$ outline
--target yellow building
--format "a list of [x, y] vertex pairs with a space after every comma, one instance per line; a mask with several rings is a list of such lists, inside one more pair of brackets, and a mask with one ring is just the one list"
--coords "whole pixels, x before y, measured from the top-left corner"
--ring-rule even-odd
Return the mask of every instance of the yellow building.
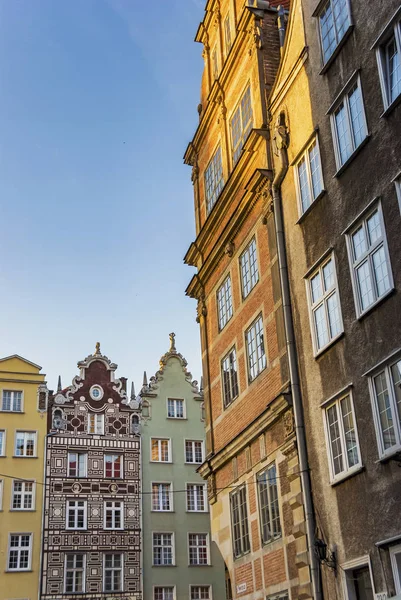
[[44, 486], [40, 484], [44, 481], [44, 444], [47, 428], [47, 399], [48, 393], [45, 381], [45, 375], [40, 373], [41, 367], [17, 355], [0, 359], [0, 600], [12, 600], [16, 599], [37, 600], [40, 572], [42, 510]]

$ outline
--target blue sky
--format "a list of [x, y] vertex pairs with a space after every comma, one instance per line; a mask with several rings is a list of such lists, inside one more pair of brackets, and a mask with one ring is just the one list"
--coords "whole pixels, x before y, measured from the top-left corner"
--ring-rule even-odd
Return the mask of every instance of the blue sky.
[[195, 378], [200, 378], [199, 330], [195, 320], [197, 303], [184, 295], [193, 271], [181, 261], [194, 235], [193, 194], [189, 168], [181, 159], [196, 127], [202, 65], [201, 46], [192, 41], [203, 14], [203, 0], [60, 0], [0, 0], [0, 191], [1, 213], [0, 260], [0, 355], [20, 354], [42, 366], [50, 386], [54, 387], [60, 373], [66, 386], [77, 372], [76, 362], [94, 351], [95, 342], [100, 340], [102, 352], [119, 364], [118, 374], [133, 379], [139, 389], [144, 368], [150, 376], [157, 370], [159, 357], [169, 348], [168, 332], [176, 331], [177, 349], [183, 353]]

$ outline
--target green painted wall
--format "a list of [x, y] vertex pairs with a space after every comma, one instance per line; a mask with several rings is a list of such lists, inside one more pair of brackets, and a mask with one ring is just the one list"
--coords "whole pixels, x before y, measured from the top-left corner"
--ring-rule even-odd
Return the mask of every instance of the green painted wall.
[[[148, 401], [150, 405], [150, 418], [141, 420], [142, 455], [143, 525], [143, 572], [144, 600], [153, 600], [153, 586], [175, 586], [175, 600], [188, 600], [190, 596], [190, 584], [212, 585], [212, 600], [225, 600], [225, 583], [224, 562], [215, 544], [211, 542], [209, 512], [199, 513], [186, 512], [186, 493], [180, 490], [186, 490], [186, 483], [205, 483], [196, 472], [197, 465], [185, 464], [185, 439], [204, 441], [204, 425], [201, 419], [201, 407], [203, 400], [190, 381], [182, 358], [174, 349], [162, 357], [164, 364], [154, 381], [142, 390], [142, 401]], [[152, 532], [174, 532], [175, 542], [175, 566], [152, 566]], [[189, 566], [188, 549], [188, 533], [209, 533], [210, 566]], [[173, 512], [152, 512], [151, 495], [152, 482], [173, 482]], [[171, 439], [172, 463], [156, 463], [151, 461], [151, 437]], [[167, 418], [167, 401], [168, 397], [185, 399], [185, 419]]]

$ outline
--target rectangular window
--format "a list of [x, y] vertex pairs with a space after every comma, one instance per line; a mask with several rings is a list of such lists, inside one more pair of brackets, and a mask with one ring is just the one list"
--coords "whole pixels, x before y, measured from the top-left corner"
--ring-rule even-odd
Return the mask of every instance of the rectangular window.
[[391, 28], [376, 50], [379, 69], [381, 86], [385, 110], [398, 98], [401, 93], [401, 21], [398, 19]]
[[78, 530], [82, 530], [87, 528], [87, 500], [68, 500], [66, 507], [66, 529]]
[[232, 45], [231, 35], [230, 16], [228, 13], [224, 21], [224, 30], [225, 44], [226, 56], [228, 55]]
[[240, 265], [243, 300], [247, 297], [258, 281], [259, 279], [256, 245], [256, 241], [254, 237], [240, 257]]
[[348, 0], [329, 0], [324, 6], [319, 15], [320, 34], [324, 63], [326, 63], [344, 36], [351, 24], [349, 5]]
[[251, 130], [253, 125], [253, 117], [251, 99], [250, 87], [249, 84], [243, 95], [238, 106], [235, 111], [231, 119], [232, 153], [233, 151], [233, 163], [235, 164], [238, 160], [247, 137]]
[[174, 565], [174, 554], [173, 533], [153, 533], [153, 565], [158, 566], [169, 566]]
[[370, 386], [380, 457], [385, 456], [401, 449], [401, 358], [397, 358], [370, 378]]
[[348, 253], [351, 269], [357, 316], [360, 316], [393, 288], [392, 276], [386, 238], [381, 203], [374, 208], [347, 234]]
[[401, 593], [401, 544], [396, 546], [390, 547], [389, 551], [390, 555], [391, 563], [393, 574], [395, 591], [397, 595]]
[[31, 481], [22, 481], [14, 480], [12, 490], [12, 510], [34, 510], [35, 506], [34, 499], [35, 483]]
[[172, 511], [172, 488], [171, 483], [152, 483], [152, 511]]
[[104, 435], [104, 414], [88, 413], [88, 434]]
[[104, 592], [116, 592], [123, 591], [123, 554], [104, 554]]
[[315, 138], [305, 151], [296, 166], [297, 172], [297, 185], [301, 215], [302, 215], [318, 197], [323, 190], [323, 182], [321, 165], [320, 152], [317, 138]]
[[85, 555], [81, 553], [77, 554], [67, 554], [65, 558], [65, 593], [74, 593], [85, 592]]
[[217, 149], [205, 171], [205, 189], [207, 214], [209, 214], [217, 200], [224, 186], [222, 159], [221, 149], [220, 145]]
[[191, 600], [211, 600], [211, 586], [205, 585], [200, 586], [198, 585], [195, 586], [193, 585], [190, 586], [191, 592], [191, 597], [190, 595]]
[[231, 493], [230, 498], [231, 517], [232, 525], [232, 530], [233, 550], [234, 558], [237, 558], [249, 552], [250, 550], [250, 545], [247, 508], [246, 487], [244, 486]]
[[326, 428], [328, 440], [329, 461], [331, 477], [332, 481], [346, 473], [354, 470], [361, 465], [358, 439], [355, 420], [354, 410], [351, 395], [348, 394], [325, 409]]
[[5, 430], [0, 430], [0, 456], [4, 456], [5, 454]]
[[340, 335], [343, 331], [343, 327], [335, 265], [334, 254], [327, 258], [307, 280], [309, 307], [314, 351], [316, 355], [319, 352]]
[[77, 452], [68, 452], [68, 477], [87, 477], [87, 453]]
[[206, 489], [205, 484], [187, 484], [186, 488], [187, 504], [187, 511], [194, 512], [204, 512], [207, 510], [206, 495]]
[[264, 342], [263, 323], [262, 316], [259, 316], [256, 320], [246, 332], [245, 334], [248, 360], [248, 376], [251, 383], [266, 367], [266, 356]]
[[168, 398], [167, 404], [168, 402], [167, 410], [168, 418], [178, 418], [182, 419], [185, 418], [184, 409], [184, 400], [182, 399], [176, 399]]
[[36, 432], [16, 431], [15, 438], [15, 455], [22, 457], [32, 457], [36, 456]]
[[123, 459], [122, 455], [105, 454], [104, 458], [105, 464], [105, 478], [123, 478], [123, 471], [122, 467], [123, 463]]
[[175, 588], [171, 586], [172, 587], [160, 587], [158, 586], [154, 588], [154, 600], [175, 600], [175, 596], [174, 592]]
[[219, 329], [222, 330], [233, 315], [232, 295], [231, 286], [231, 279], [229, 275], [224, 281], [217, 291], [218, 318], [219, 325]]
[[361, 85], [359, 76], [341, 98], [340, 102], [336, 104], [331, 114], [331, 122], [336, 160], [338, 170], [347, 161], [367, 136], [368, 132], [363, 102]]
[[123, 529], [124, 527], [123, 517], [124, 513], [124, 504], [122, 501], [118, 501], [106, 500], [104, 503], [104, 529]]
[[189, 565], [193, 566], [196, 565], [208, 565], [209, 563], [208, 537], [207, 533], [189, 533], [188, 538], [189, 560]]
[[345, 574], [345, 586], [348, 600], [360, 599], [371, 600], [375, 599], [375, 594], [373, 588], [368, 556], [366, 558], [366, 562], [363, 566], [361, 565], [356, 568], [351, 568], [345, 569], [344, 576]]
[[9, 540], [8, 561], [8, 571], [26, 571], [30, 570], [31, 566], [32, 538], [32, 533], [26, 534], [10, 534]]
[[276, 466], [273, 464], [257, 476], [257, 481], [259, 500], [261, 535], [263, 544], [268, 543], [282, 536], [281, 529], [279, 509], [278, 490], [276, 471]]
[[171, 439], [161, 439], [151, 438], [151, 461], [158, 462], [171, 462]]
[[203, 441], [195, 440], [185, 440], [185, 462], [193, 464], [201, 464], [203, 461]]
[[2, 411], [13, 412], [22, 412], [22, 391], [15, 391], [3, 390], [2, 399]]
[[223, 359], [221, 364], [223, 389], [223, 398], [224, 408], [228, 407], [239, 394], [236, 354], [235, 348], [233, 348]]

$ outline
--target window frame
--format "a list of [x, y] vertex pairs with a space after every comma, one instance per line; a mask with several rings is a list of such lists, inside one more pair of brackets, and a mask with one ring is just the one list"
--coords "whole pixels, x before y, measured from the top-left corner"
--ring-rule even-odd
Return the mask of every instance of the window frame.
[[[102, 565], [103, 563], [102, 576], [102, 593], [109, 593], [124, 592], [124, 552], [103, 552], [103, 558]], [[110, 570], [114, 572], [114, 571], [121, 570], [121, 580], [120, 578], [121, 584], [120, 589], [117, 590], [115, 589], [106, 590], [106, 570]], [[115, 556], [117, 555], [121, 557], [121, 567], [110, 567], [106, 569], [106, 556]]]
[[[84, 531], [88, 529], [87, 524], [87, 516], [88, 502], [86, 499], [78, 498], [67, 498], [66, 502], [65, 517], [66, 515], [65, 524], [65, 529], [69, 531]], [[79, 513], [82, 509], [83, 513], [83, 527], [77, 527]], [[70, 511], [74, 512], [73, 513], [74, 521], [74, 525], [72, 528], [69, 524]], [[73, 503], [77, 503], [82, 501], [83, 505], [82, 507], [78, 506], [72, 507], [71, 504]]]
[[[208, 532], [195, 532], [189, 531], [191, 532], [187, 532], [187, 539], [188, 561], [188, 567], [197, 566], [211, 566], [210, 553], [210, 538]], [[205, 536], [205, 540], [206, 542], [205, 546], [201, 546], [198, 544], [191, 546], [190, 541], [190, 536]], [[199, 548], [206, 548], [206, 562], [199, 562]], [[196, 550], [197, 562], [191, 564], [191, 548]]]
[[[209, 512], [208, 508], [208, 504], [207, 491], [206, 484], [201, 482], [187, 482], [185, 487], [186, 499], [186, 512], [191, 513], [205, 513]], [[195, 508], [193, 509], [189, 508], [190, 504], [189, 500], [190, 492], [190, 487], [195, 488], [193, 496], [194, 504]], [[199, 504], [198, 499], [198, 489], [200, 486], [202, 489], [202, 493], [203, 509], [198, 508]]]
[[[24, 390], [2, 389], [1, 406], [0, 412], [13, 413], [24, 413]], [[4, 409], [4, 393], [11, 393], [10, 405], [10, 409]], [[21, 394], [20, 401], [20, 410], [16, 410], [13, 408], [14, 404], [14, 394]]]
[[[151, 492], [150, 496], [151, 502], [151, 512], [158, 512], [156, 513], [163, 512], [174, 512], [174, 506], [173, 499], [174, 501], [173, 492], [173, 483], [170, 481], [151, 481]], [[169, 502], [169, 509], [158, 508], [154, 508], [153, 498], [154, 500], [153, 487], [155, 485], [161, 486], [164, 485], [169, 486], [168, 494]], [[160, 495], [162, 493], [159, 487], [158, 492], [158, 500], [160, 501], [161, 496]], [[160, 506], [164, 505], [162, 501], [159, 505]]]
[[189, 589], [189, 599], [192, 600], [198, 600], [199, 596], [197, 599], [193, 599], [192, 594], [192, 589], [195, 588], [208, 588], [208, 592], [209, 594], [207, 599], [204, 600], [213, 600], [212, 585], [203, 583], [201, 584], [190, 584]]
[[390, 561], [392, 570], [395, 592], [396, 590], [396, 595], [401, 594], [401, 577], [396, 560], [396, 555], [401, 554], [401, 544], [394, 545], [389, 548]]
[[[254, 122], [253, 103], [251, 85], [249, 80], [244, 88], [239, 100], [232, 112], [229, 121], [231, 154], [232, 158], [232, 169], [237, 164], [240, 158], [246, 141], [253, 128]], [[242, 103], [248, 92], [249, 89], [249, 97], [251, 118], [249, 122], [247, 122], [246, 127], [244, 127], [243, 118], [243, 110]], [[241, 126], [237, 144], [234, 148], [233, 129], [233, 122], [238, 110], [239, 112], [240, 124]]]
[[3, 503], [4, 485], [4, 480], [2, 479], [0, 479], [0, 511], [4, 510], [3, 509]]
[[321, 51], [321, 56], [323, 68], [331, 64], [345, 40], [347, 39], [347, 35], [353, 26], [353, 23], [351, 9], [350, 0], [345, 0], [348, 17], [348, 27], [344, 31], [342, 36], [339, 40], [338, 37], [337, 30], [334, 19], [334, 12], [332, 6], [331, 8], [333, 19], [333, 26], [336, 40], [336, 44], [329, 56], [325, 59], [321, 22], [321, 14], [325, 11], [329, 4], [332, 5], [333, 0], [327, 0], [327, 1], [319, 4], [317, 10], [313, 14], [313, 16], [317, 17], [320, 47]]
[[[150, 437], [150, 462], [154, 463], [163, 464], [172, 464], [172, 442], [171, 438]], [[162, 460], [163, 452], [163, 442], [167, 442], [167, 460]], [[158, 458], [156, 459], [153, 458], [153, 443], [157, 441], [157, 452]]]
[[[300, 218], [308, 212], [325, 191], [322, 164], [319, 141], [318, 135], [314, 135], [309, 141], [302, 151], [302, 152], [298, 157], [294, 165], [296, 188], [298, 203], [299, 216]], [[320, 172], [321, 188], [316, 196], [314, 195], [310, 156], [310, 151], [313, 145], [316, 145], [319, 161]], [[310, 198], [310, 204], [304, 210], [303, 206], [299, 171], [299, 167], [302, 161], [305, 161], [309, 196]]]
[[[154, 600], [156, 599], [155, 594], [157, 589], [164, 590], [168, 589], [172, 589], [173, 594], [172, 599], [172, 600], [176, 600], [176, 586], [174, 585], [153, 585], [152, 592], [153, 593], [152, 598]], [[166, 598], [163, 590], [163, 600], [166, 600]]]
[[[239, 257], [239, 267], [241, 287], [241, 296], [243, 301], [249, 296], [260, 280], [259, 266], [258, 247], [256, 240], [256, 235], [253, 235], [241, 253]], [[242, 259], [246, 254], [248, 255], [249, 271], [249, 282], [250, 284], [249, 291], [245, 291], [244, 277]], [[257, 276], [252, 286], [252, 274], [250, 258], [251, 258], [251, 253], [250, 249], [254, 243], [255, 249], [254, 253], [255, 257], [254, 265], [256, 265], [256, 270]]]
[[[213, 152], [213, 153], [205, 169], [203, 177], [204, 191], [206, 210], [207, 217], [211, 212], [221, 194], [225, 184], [224, 177], [223, 159], [221, 142], [219, 141]], [[208, 193], [209, 188], [208, 183], [209, 180], [214, 182], [212, 191], [210, 195]], [[217, 176], [220, 173], [221, 177], [218, 180]]]
[[[185, 464], [198, 465], [202, 464], [204, 462], [205, 458], [205, 447], [204, 440], [197, 440], [188, 438], [184, 438], [184, 448]], [[192, 458], [196, 458], [195, 446], [193, 446], [197, 443], [201, 443], [201, 454], [202, 458], [201, 462], [193, 460], [188, 462], [187, 457], [187, 443], [191, 443], [192, 445], [191, 451], [192, 457]]]
[[401, 173], [399, 173], [393, 180], [395, 186], [396, 192], [396, 194], [398, 201], [400, 212], [401, 215]]
[[[32, 559], [33, 537], [33, 532], [9, 532], [8, 537], [7, 564], [6, 572], [26, 572], [31, 570], [32, 566]], [[18, 555], [18, 564], [20, 564], [21, 556], [21, 551], [28, 549], [28, 563], [26, 568], [10, 568], [10, 556], [12, 551], [17, 551]], [[21, 542], [16, 546], [11, 547], [11, 540], [12, 536], [19, 536], [20, 538], [23, 536], [29, 536], [29, 546], [21, 546]]]
[[[29, 430], [25, 430], [19, 429], [15, 431], [14, 446], [14, 458], [26, 458], [30, 459], [33, 458], [37, 458], [37, 431]], [[34, 436], [33, 438], [34, 446], [32, 455], [26, 455], [27, 445], [28, 439], [26, 439], [25, 434], [30, 434]], [[24, 454], [17, 454], [17, 444], [18, 434], [24, 434], [24, 445], [23, 443]]]
[[229, 273], [224, 279], [217, 289], [216, 294], [216, 299], [218, 322], [218, 331], [221, 332], [226, 326], [232, 318], [234, 313], [233, 298], [233, 293], [231, 279], [231, 274]]
[[376, 56], [378, 67], [379, 77], [384, 109], [384, 114], [394, 106], [401, 100], [401, 92], [391, 100], [391, 90], [389, 89], [388, 72], [388, 58], [387, 49], [393, 38], [394, 39], [401, 66], [401, 12], [399, 7], [387, 24], [372, 48], [376, 48]]
[[[182, 420], [186, 419], [186, 403], [184, 398], [175, 398], [167, 397], [166, 401], [167, 415], [167, 419], [175, 419]], [[176, 403], [178, 402], [182, 402], [183, 412], [182, 410], [183, 416], [176, 416], [177, 412], [176, 407]], [[175, 414], [173, 416], [169, 415], [169, 401], [172, 401], [174, 404], [174, 412]]]
[[[104, 456], [104, 478], [109, 480], [110, 479], [124, 479], [124, 454], [113, 454], [105, 451]], [[118, 457], [119, 461], [120, 474], [116, 477], [115, 470], [115, 462], [111, 462], [112, 468], [111, 467], [112, 473], [111, 475], [107, 475], [107, 470], [106, 472], [108, 462], [106, 457]]]
[[[64, 587], [63, 585], [64, 594], [73, 594], [86, 593], [86, 553], [82, 552], [69, 552], [69, 551], [65, 553], [64, 562]], [[82, 591], [73, 590], [75, 591], [67, 591], [67, 570], [75, 572], [82, 570], [74, 567], [67, 569], [67, 560], [69, 555], [75, 557], [78, 555], [83, 555], [82, 580]]]
[[[68, 451], [67, 456], [67, 477], [75, 478], [75, 479], [87, 477], [87, 468], [88, 456], [88, 452], [72, 451]], [[76, 464], [77, 474], [73, 475], [70, 471], [70, 455], [76, 455], [77, 459]], [[84, 474], [80, 474], [80, 463], [79, 459], [80, 455], [84, 457]]]
[[[176, 566], [175, 553], [175, 532], [167, 531], [152, 531], [152, 566], [159, 567], [165, 567]], [[163, 549], [164, 548], [171, 548], [171, 563], [162, 562], [159, 564], [155, 563], [155, 555], [154, 553], [155, 547]], [[167, 536], [171, 536], [171, 544], [166, 546], [162, 544], [160, 545], [155, 545], [155, 541], [154, 536], [156, 535]]]
[[[265, 340], [265, 331], [264, 326], [263, 315], [261, 311], [258, 315], [246, 329], [245, 332], [245, 342], [247, 362], [247, 366], [248, 382], [249, 384], [256, 380], [259, 375], [267, 368], [268, 361], [267, 356]], [[250, 358], [248, 336], [252, 329], [256, 327], [256, 325], [260, 321], [262, 326], [261, 327], [259, 333], [257, 333], [255, 328], [255, 342], [256, 346], [255, 350], [256, 356], [256, 361], [254, 367], [257, 366], [257, 370], [256, 374], [252, 377], [251, 373]], [[262, 339], [263, 345], [265, 364], [259, 369], [259, 363], [257, 339], [258, 334], [260, 339], [260, 332], [262, 332]]]
[[[239, 382], [239, 373], [237, 363], [236, 349], [235, 344], [223, 357], [220, 362], [221, 372], [222, 391], [223, 407], [224, 410], [228, 408], [240, 395]], [[228, 373], [228, 385], [230, 389], [229, 392], [229, 401], [227, 401], [226, 389], [224, 373]], [[229, 370], [225, 371], [224, 368], [224, 363], [229, 360]], [[234, 353], [234, 360], [231, 360], [231, 357]], [[236, 382], [232, 382], [235, 376]], [[237, 393], [234, 396], [235, 388]], [[236, 365], [233, 370], [232, 365]]]
[[[280, 498], [279, 481], [279, 477], [277, 474], [277, 466], [275, 461], [268, 465], [262, 470], [256, 474], [257, 493], [259, 513], [259, 528], [262, 546], [266, 546], [283, 537], [283, 533]], [[276, 535], [270, 535], [268, 539], [265, 539], [264, 534], [264, 516], [262, 510], [262, 498], [261, 496], [262, 492], [260, 488], [262, 481], [260, 480], [261, 476], [265, 475], [269, 481], [268, 472], [274, 468], [276, 474], [275, 477], [275, 483], [277, 495], [277, 509], [279, 521], [278, 521], [280, 532]], [[275, 527], [272, 527], [273, 520], [272, 513], [272, 506], [275, 501], [271, 496], [270, 487], [264, 482], [266, 486], [266, 491], [268, 499], [268, 511], [269, 521], [267, 525], [271, 533]]]
[[8, 431], [4, 429], [0, 429], [0, 457], [3, 457], [7, 455], [5, 453], [6, 449], [6, 431]]
[[[104, 498], [103, 503], [103, 529], [107, 531], [117, 531], [124, 530], [124, 500], [116, 500], [113, 498]], [[112, 526], [110, 527], [107, 526], [107, 511], [111, 511]], [[121, 513], [120, 514], [120, 527], [115, 527], [116, 516], [117, 512]], [[112, 503], [113, 507], [107, 507], [107, 503]], [[116, 504], [119, 504], [118, 511], [117, 509]]]
[[[24, 480], [16, 478], [12, 480], [11, 494], [10, 501], [10, 511], [21, 512], [32, 512], [36, 510], [36, 480]], [[14, 507], [14, 499], [16, 495], [21, 495], [21, 508]], [[31, 505], [28, 509], [24, 507], [25, 497], [31, 497]], [[15, 484], [20, 482], [23, 486], [21, 492], [15, 492]], [[27, 483], [32, 484], [32, 492], [26, 492], [25, 488]]]
[[[247, 486], [243, 484], [238, 486], [235, 490], [231, 492], [229, 497], [230, 505], [231, 540], [233, 555], [233, 559], [236, 560], [251, 552], [251, 535], [249, 525], [248, 500], [247, 491]], [[240, 531], [240, 539], [241, 552], [236, 553], [234, 533], [235, 529], [234, 517], [233, 498], [239, 496], [238, 509], [240, 519], [239, 519], [238, 523]], [[244, 494], [245, 502], [241, 504], [241, 500], [240, 495], [243, 490]], [[243, 513], [241, 516], [241, 507], [245, 506], [245, 520]], [[246, 530], [244, 532], [243, 523], [246, 523]]]
[[[104, 435], [105, 431], [105, 417], [104, 413], [99, 413], [92, 411], [88, 411], [87, 433], [90, 435]], [[93, 417], [94, 421], [94, 430], [92, 433], [91, 421]], [[100, 418], [100, 422], [101, 428], [98, 427], [99, 423], [99, 417]], [[99, 433], [98, 429], [102, 430]]]

